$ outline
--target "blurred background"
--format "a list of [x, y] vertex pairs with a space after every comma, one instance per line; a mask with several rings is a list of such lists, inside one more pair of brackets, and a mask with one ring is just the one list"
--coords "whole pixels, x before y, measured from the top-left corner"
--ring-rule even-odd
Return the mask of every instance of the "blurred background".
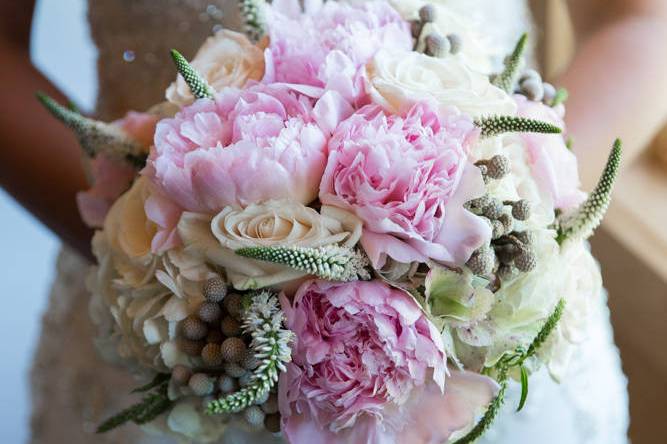
[[[655, 346], [667, 342], [667, 131], [656, 138], [650, 150], [625, 170], [616, 188], [614, 201], [604, 225], [592, 241], [594, 252], [601, 262], [609, 297], [616, 337], [628, 377], [631, 402], [631, 439], [637, 443], [662, 443], [664, 434], [663, 422], [666, 412], [664, 401], [667, 397], [667, 346]], [[11, 304], [2, 310], [0, 325], [4, 365], [0, 367], [0, 377], [3, 383], [3, 395], [0, 399], [0, 435], [4, 443], [19, 443], [27, 440], [30, 410], [28, 374], [40, 326], [40, 319], [47, 302], [59, 241], [0, 189], [0, 243], [7, 254], [0, 254], [0, 267], [3, 271], [0, 287], [4, 300]], [[85, 0], [42, 0], [37, 3], [31, 51], [34, 63], [85, 111], [93, 108], [96, 91], [95, 49], [90, 38], [86, 20]], [[543, 31], [540, 36], [541, 62], [548, 77], [554, 78], [570, 60], [575, 42], [564, 30], [568, 27], [567, 9], [560, 0], [535, 0], [534, 13]]]
[[[621, 351], [624, 370], [629, 380], [630, 406], [630, 438], [635, 443], [665, 443], [664, 421], [667, 411], [664, 400], [667, 396], [667, 129], [658, 135], [646, 152], [631, 165], [626, 165], [615, 187], [612, 203], [602, 227], [591, 240], [593, 252], [600, 262], [605, 285], [609, 293], [609, 305], [617, 344]], [[569, 27], [568, 11], [563, 2], [556, 0], [533, 0], [534, 17], [541, 25], [541, 63], [548, 78], [554, 78], [566, 67], [573, 53], [575, 41], [566, 31]]]
[[[0, 341], [4, 365], [0, 366], [0, 378], [3, 392], [0, 398], [0, 442], [10, 444], [27, 442], [29, 432], [30, 408], [29, 373], [35, 347], [40, 333], [42, 312], [46, 308], [51, 284], [54, 277], [55, 261], [61, 242], [0, 188], [0, 244], [3, 252], [0, 256], [0, 295], [10, 304], [4, 306], [0, 318]], [[37, 2], [33, 27], [31, 50], [33, 62], [85, 111], [93, 108], [96, 94], [96, 50], [90, 38], [86, 18], [86, 2], [81, 0], [42, 0]]]

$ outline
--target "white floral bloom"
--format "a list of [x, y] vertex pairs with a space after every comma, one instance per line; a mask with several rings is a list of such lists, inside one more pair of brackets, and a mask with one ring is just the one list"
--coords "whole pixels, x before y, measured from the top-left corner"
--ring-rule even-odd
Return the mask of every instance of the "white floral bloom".
[[565, 299], [565, 308], [562, 318], [548, 340], [538, 352], [540, 362], [545, 364], [556, 381], [564, 374], [577, 344], [587, 338], [587, 328], [591, 311], [601, 296], [602, 284], [598, 265], [583, 242], [561, 250], [554, 239], [552, 230], [536, 231], [534, 250], [537, 256], [537, 268], [529, 273], [522, 273], [505, 282], [495, 294], [496, 301], [486, 320], [468, 329], [453, 329], [456, 353], [454, 359], [458, 359], [469, 368], [492, 367], [506, 352], [515, 350], [519, 346], [526, 347], [531, 343], [560, 299]]
[[230, 207], [223, 209], [216, 217], [192, 213], [184, 213], [179, 224], [179, 233], [189, 252], [197, 252], [209, 262], [226, 269], [228, 280], [238, 289], [258, 288], [268, 286], [283, 286], [296, 280], [305, 277], [305, 273], [288, 267], [238, 256], [234, 251], [240, 248], [265, 246], [314, 247], [335, 244], [350, 247], [356, 245], [361, 235], [362, 222], [355, 216], [343, 210], [327, 206], [323, 206], [320, 212], [296, 202], [287, 200], [277, 200], [248, 206], [244, 210]]
[[189, 363], [189, 358], [177, 347], [176, 338], [179, 322], [194, 312], [204, 299], [202, 289], [204, 282], [215, 275], [199, 260], [189, 256], [178, 250], [172, 250], [164, 256], [155, 259], [156, 265], [153, 273], [140, 285], [129, 282], [120, 274], [117, 266], [120, 255], [112, 254], [104, 232], [98, 232], [93, 240], [94, 250], [99, 262], [89, 276], [88, 287], [92, 294], [90, 309], [91, 317], [98, 328], [99, 336], [96, 342], [103, 355], [112, 360], [120, 360], [135, 370], [148, 369], [164, 371], [180, 363]]
[[103, 231], [97, 232], [93, 240], [93, 251], [99, 262], [88, 277], [88, 287], [92, 294], [90, 308], [91, 316], [99, 331], [98, 345], [105, 357], [116, 360], [120, 358], [136, 370], [146, 368], [161, 371], [189, 360], [176, 345], [176, 332], [178, 323], [194, 311], [203, 300], [202, 289], [203, 283], [209, 278], [215, 276], [201, 259], [189, 255], [179, 249], [175, 249], [162, 256], [156, 256], [151, 251], [151, 241], [157, 230], [154, 224], [147, 219], [144, 206], [149, 193], [149, 181], [141, 176], [130, 189], [114, 203], [106, 218]]
[[[208, 38], [191, 62], [194, 69], [218, 92], [226, 87], [233, 87], [242, 88], [248, 80], [260, 80], [264, 73], [264, 59], [262, 50], [250, 42], [245, 35], [227, 30], [218, 31], [214, 36]], [[182, 76], [178, 76], [177, 80], [170, 85], [166, 92], [166, 97], [168, 101], [181, 106], [187, 105], [195, 101], [189, 87]]]
[[518, 224], [519, 231], [525, 228], [538, 229], [551, 225], [554, 220], [554, 202], [550, 194], [541, 189], [534, 177], [529, 156], [525, 142], [519, 134], [506, 134], [480, 140], [475, 146], [472, 155], [473, 161], [489, 159], [496, 155], [504, 155], [510, 160], [511, 173], [500, 180], [490, 181], [487, 185], [487, 190], [490, 195], [502, 201], [509, 200], [513, 201], [524, 199], [530, 202], [532, 216], [527, 222]]
[[565, 278], [562, 294], [566, 302], [564, 312], [556, 330], [552, 334], [548, 341], [540, 352], [541, 359], [546, 362], [551, 375], [556, 381], [561, 381], [567, 370], [571, 359], [579, 344], [588, 338], [590, 322], [593, 311], [598, 305], [603, 291], [601, 274], [599, 265], [590, 252], [584, 242], [569, 244], [561, 253], [561, 265], [565, 270]]
[[420, 101], [433, 100], [443, 107], [454, 106], [464, 113], [477, 117], [499, 114], [503, 115], [516, 114], [516, 105], [509, 95], [491, 84], [487, 75], [472, 70], [459, 57], [434, 58], [421, 53], [381, 50], [367, 66], [368, 86], [372, 100], [392, 112], [399, 112]]

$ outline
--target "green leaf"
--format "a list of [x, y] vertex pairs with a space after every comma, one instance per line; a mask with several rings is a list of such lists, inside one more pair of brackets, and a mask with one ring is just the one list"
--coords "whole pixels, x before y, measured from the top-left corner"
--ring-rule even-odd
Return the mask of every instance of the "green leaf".
[[131, 391], [131, 393], [139, 393], [148, 391], [152, 389], [161, 385], [170, 379], [170, 374], [166, 373], [157, 373], [153, 379], [148, 383], [142, 386], [136, 388]]
[[174, 49], [171, 49], [171, 55], [173, 60], [180, 75], [182, 76], [189, 87], [194, 97], [198, 99], [207, 98], [213, 98], [215, 91], [211, 88], [206, 80], [198, 73], [181, 53]]
[[528, 388], [529, 380], [527, 370], [525, 366], [521, 364], [520, 371], [521, 393], [520, 401], [517, 410], [517, 412], [521, 411], [525, 405], [528, 395]]
[[492, 401], [478, 423], [474, 426], [472, 430], [463, 437], [455, 441], [454, 444], [469, 444], [474, 442], [478, 439], [490, 428], [498, 414], [504, 402], [508, 382], [507, 369], [501, 369], [498, 381], [500, 389], [496, 397]]
[[125, 409], [106, 420], [98, 426], [96, 433], [105, 433], [131, 421], [137, 424], [144, 424], [151, 421], [169, 409], [173, 404], [167, 395], [167, 389], [168, 381], [163, 381], [160, 385], [156, 387], [155, 391], [145, 396], [142, 401], [130, 407]]

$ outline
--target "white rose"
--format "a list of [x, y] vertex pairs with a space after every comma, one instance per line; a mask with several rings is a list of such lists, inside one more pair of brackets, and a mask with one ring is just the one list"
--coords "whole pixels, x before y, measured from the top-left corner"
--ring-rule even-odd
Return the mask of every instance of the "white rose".
[[541, 351], [540, 356], [547, 364], [548, 369], [552, 377], [557, 381], [561, 381], [566, 374], [572, 357], [577, 351], [578, 345], [589, 338], [589, 329], [592, 323], [595, 309], [599, 309], [603, 288], [599, 265], [592, 255], [584, 242], [577, 242], [565, 246], [561, 252], [561, 265], [565, 272], [564, 277], [562, 295], [566, 303], [564, 311], [557, 327]]
[[[226, 87], [243, 87], [248, 80], [260, 80], [264, 73], [264, 60], [262, 50], [250, 42], [245, 35], [227, 30], [223, 30], [208, 38], [191, 62], [193, 67], [215, 90], [219, 91]], [[192, 103], [194, 99], [189, 87], [181, 75], [175, 80], [166, 91], [166, 97], [168, 101], [182, 106]]]
[[178, 227], [180, 236], [189, 251], [198, 251], [210, 262], [222, 267], [226, 270], [228, 280], [238, 289], [245, 289], [269, 286], [283, 286], [306, 276], [303, 272], [280, 265], [241, 257], [235, 254], [235, 250], [246, 247], [269, 246], [284, 246], [315, 247], [332, 244], [352, 247], [357, 243], [361, 235], [362, 223], [358, 218], [350, 213], [333, 207], [323, 206], [320, 213], [295, 201], [285, 200], [274, 200], [240, 209], [229, 207], [224, 209], [212, 219], [206, 215], [191, 213], [184, 213]]
[[461, 111], [475, 117], [500, 114], [504, 115], [516, 113], [516, 105], [508, 94], [491, 84], [488, 77], [467, 67], [460, 58], [454, 57], [436, 58], [415, 52], [383, 51], [379, 52], [367, 66], [369, 90], [373, 101], [393, 112], [399, 112], [420, 101], [427, 100], [434, 100], [442, 106], [455, 106]]

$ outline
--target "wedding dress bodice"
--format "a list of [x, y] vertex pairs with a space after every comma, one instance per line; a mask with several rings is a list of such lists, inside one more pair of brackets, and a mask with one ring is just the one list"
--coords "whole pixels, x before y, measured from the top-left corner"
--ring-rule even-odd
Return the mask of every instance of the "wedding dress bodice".
[[[94, 435], [95, 425], [106, 416], [119, 410], [134, 400], [126, 395], [136, 383], [125, 370], [113, 367], [99, 358], [93, 346], [94, 329], [90, 323], [87, 309], [89, 296], [84, 285], [87, 265], [71, 252], [63, 251], [58, 262], [58, 276], [52, 291], [50, 304], [44, 318], [42, 336], [38, 347], [32, 375], [34, 405], [32, 443], [132, 443], [167, 442], [144, 434], [136, 426], [127, 426], [105, 435]], [[89, 18], [92, 36], [98, 48], [99, 93], [96, 112], [102, 119], [116, 119], [131, 109], [144, 110], [163, 99], [165, 87], [176, 77], [168, 52], [174, 47], [190, 58], [209, 33], [221, 27], [239, 29], [237, 2], [233, 0], [89, 0]], [[602, 300], [592, 323], [591, 338], [576, 351], [573, 367], [562, 385], [556, 385], [543, 370], [531, 377], [529, 402], [522, 413], [514, 413], [520, 391], [516, 385], [511, 386], [509, 399], [495, 426], [481, 442], [488, 444], [525, 444], [539, 442], [545, 444], [625, 444], [628, 419], [626, 385], [613, 339], [605, 304]], [[500, 57], [511, 49], [519, 35], [531, 26], [526, 0], [447, 0], [448, 5], [459, 9], [495, 48]]]

